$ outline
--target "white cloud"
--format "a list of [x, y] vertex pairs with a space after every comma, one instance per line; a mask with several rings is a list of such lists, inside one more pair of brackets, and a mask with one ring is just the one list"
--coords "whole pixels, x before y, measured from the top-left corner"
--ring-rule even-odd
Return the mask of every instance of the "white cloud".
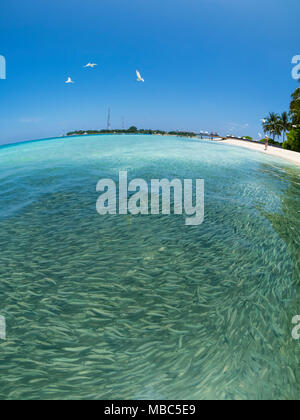
[[243, 124], [235, 123], [229, 122], [231, 123], [227, 123], [225, 124], [234, 128], [239, 129], [239, 128], [241, 129], [250, 127], [249, 126], [249, 124], [247, 123]]
[[24, 124], [31, 123], [37, 123], [43, 120], [42, 119], [42, 118], [33, 117], [29, 118], [27, 117], [23, 117], [25, 118], [20, 118], [18, 121], [21, 123], [26, 123]]

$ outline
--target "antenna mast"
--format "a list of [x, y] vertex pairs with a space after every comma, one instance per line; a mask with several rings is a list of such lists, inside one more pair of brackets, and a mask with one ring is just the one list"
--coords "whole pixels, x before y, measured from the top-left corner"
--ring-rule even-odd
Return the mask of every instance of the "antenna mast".
[[111, 129], [111, 111], [109, 107], [108, 111], [107, 126], [107, 130], [110, 131]]

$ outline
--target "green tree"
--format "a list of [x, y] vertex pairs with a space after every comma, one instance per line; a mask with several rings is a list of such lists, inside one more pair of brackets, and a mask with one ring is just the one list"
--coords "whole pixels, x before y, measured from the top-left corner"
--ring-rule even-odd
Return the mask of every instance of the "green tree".
[[300, 125], [300, 87], [296, 89], [296, 90], [292, 95], [292, 100], [290, 106], [290, 111], [292, 119], [292, 124], [295, 125]]
[[289, 150], [300, 152], [300, 129], [294, 129], [290, 131], [287, 136], [287, 141], [283, 144], [283, 148]]
[[128, 131], [129, 132], [137, 132], [138, 131], [137, 127], [133, 126], [129, 128]]
[[266, 117], [263, 123], [263, 129], [265, 133], [269, 134], [272, 138], [274, 142], [276, 137], [281, 135], [282, 131], [281, 125], [280, 122], [280, 118], [278, 114], [274, 113], [270, 113], [268, 117]]
[[287, 112], [283, 112], [280, 117], [280, 124], [283, 134], [283, 141], [287, 140], [286, 139], [286, 133], [291, 129], [291, 125], [288, 114]]
[[300, 152], [300, 86], [293, 93], [291, 98], [290, 111], [291, 119], [292, 121], [290, 125], [290, 131], [287, 136], [287, 141], [283, 145], [284, 149]]

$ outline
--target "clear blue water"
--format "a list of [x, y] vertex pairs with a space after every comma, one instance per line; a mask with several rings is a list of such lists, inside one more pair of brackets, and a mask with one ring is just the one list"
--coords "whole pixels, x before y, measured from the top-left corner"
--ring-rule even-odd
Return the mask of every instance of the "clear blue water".
[[[299, 313], [300, 253], [300, 169], [286, 162], [263, 154], [221, 144], [170, 137], [142, 136], [97, 136], [50, 140], [0, 148], [0, 314], [7, 318], [7, 341], [0, 341], [0, 399], [64, 398], [144, 399], [298, 399], [300, 394], [300, 343], [291, 339], [292, 317]], [[120, 170], [127, 170], [130, 178], [182, 178], [205, 178], [205, 222], [200, 226], [186, 227], [183, 216], [99, 216], [96, 211], [96, 184], [101, 177], [117, 179]]]

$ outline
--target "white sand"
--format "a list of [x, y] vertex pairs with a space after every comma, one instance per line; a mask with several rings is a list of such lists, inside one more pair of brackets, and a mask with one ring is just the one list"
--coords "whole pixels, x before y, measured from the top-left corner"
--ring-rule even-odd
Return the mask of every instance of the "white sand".
[[225, 143], [230, 145], [242, 147], [258, 151], [288, 160], [293, 163], [300, 166], [300, 153], [287, 150], [274, 147], [273, 148], [270, 144], [266, 153], [264, 144], [253, 143], [241, 140], [231, 139], [226, 139], [228, 140], [223, 140], [222, 143]]

